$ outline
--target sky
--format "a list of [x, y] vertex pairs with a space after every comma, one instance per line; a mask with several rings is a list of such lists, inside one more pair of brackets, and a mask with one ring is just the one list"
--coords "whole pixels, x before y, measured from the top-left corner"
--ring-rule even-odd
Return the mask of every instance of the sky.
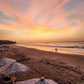
[[10, 40], [18, 42], [37, 42], [48, 42], [65, 41], [84, 41], [84, 0], [0, 0], [0, 39], [3, 40]]

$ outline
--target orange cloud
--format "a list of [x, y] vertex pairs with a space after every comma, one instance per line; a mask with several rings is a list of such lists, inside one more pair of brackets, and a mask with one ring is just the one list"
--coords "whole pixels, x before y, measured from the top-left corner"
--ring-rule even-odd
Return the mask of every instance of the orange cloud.
[[[34, 28], [34, 25], [33, 27], [31, 26], [35, 24], [34, 21], [35, 15], [38, 13], [40, 16], [40, 18], [37, 23], [41, 25], [45, 25], [45, 27], [47, 23], [48, 25], [48, 19], [51, 15], [52, 18], [50, 20], [51, 24], [53, 20], [54, 21], [55, 21], [59, 19], [59, 21], [61, 17], [62, 20], [63, 16], [61, 14], [60, 18], [58, 18], [59, 13], [60, 13], [62, 12], [60, 11], [65, 12], [61, 10], [61, 6], [67, 1], [69, 0], [65, 0], [59, 1], [60, 0], [54, 1], [56, 0], [50, 1], [52, 0], [45, 0], [47, 1], [43, 0], [44, 1], [35, 0], [32, 2], [31, 3], [31, 7], [27, 8], [29, 7], [26, 8], [26, 12], [21, 12], [20, 9], [22, 9], [23, 11], [23, 9], [20, 4], [22, 2], [24, 1], [20, 0], [22, 1], [19, 3], [19, 1], [16, 2], [18, 3], [13, 3], [12, 1], [8, 0], [9, 1], [4, 0], [2, 1], [0, 1], [1, 5], [0, 3], [0, 9], [6, 14], [10, 16], [11, 16], [16, 19], [16, 21], [22, 25], [22, 24], [25, 25], [26, 28]], [[57, 14], [56, 16], [54, 15]], [[47, 3], [48, 2], [50, 3]]]
[[[84, 20], [83, 22], [84, 16], [84, 11], [81, 12], [83, 13], [80, 13], [74, 10], [75, 11], [67, 11], [63, 9], [63, 5], [67, 4], [68, 3], [70, 2], [68, 1], [74, 1], [72, 0], [24, 0], [26, 1], [22, 0], [0, 0], [0, 11], [1, 11], [6, 15], [15, 19], [15, 21], [11, 21], [0, 19], [1, 20], [5, 23], [8, 23], [6, 24], [1, 24], [0, 22], [0, 29], [12, 30], [16, 30], [20, 32], [19, 37], [23, 35], [24, 37], [25, 35], [25, 39], [31, 36], [33, 37], [34, 36], [38, 36], [36, 37], [42, 36], [42, 35], [47, 37], [49, 35], [56, 35], [61, 36], [61, 35], [77, 33], [82, 27], [83, 29]], [[79, 14], [79, 16], [82, 15], [82, 17], [78, 17]], [[77, 14], [77, 17], [74, 17], [76, 16]], [[77, 25], [74, 24], [77, 23]], [[22, 31], [19, 30], [24, 30]], [[74, 15], [75, 13], [75, 16]]]

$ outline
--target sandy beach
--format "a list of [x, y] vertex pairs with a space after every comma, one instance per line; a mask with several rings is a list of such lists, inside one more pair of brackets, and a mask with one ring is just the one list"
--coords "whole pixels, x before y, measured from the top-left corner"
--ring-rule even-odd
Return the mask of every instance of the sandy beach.
[[[39, 50], [36, 49], [23, 47], [14, 45], [15, 44], [10, 44], [12, 45], [7, 45], [11, 48], [7, 51], [4, 51], [0, 52], [0, 59], [4, 57], [9, 58], [15, 59], [16, 61], [25, 65], [29, 67], [30, 69], [31, 70], [24, 73], [16, 74], [15, 75], [15, 76], [17, 80], [17, 81], [21, 81], [30, 79], [35, 78], [45, 77], [46, 78], [51, 79], [60, 84], [84, 84], [84, 56], [82, 55], [66, 54], [64, 54], [56, 52], [51, 52]], [[0, 75], [0, 78], [4, 77], [2, 76], [4, 75]]]

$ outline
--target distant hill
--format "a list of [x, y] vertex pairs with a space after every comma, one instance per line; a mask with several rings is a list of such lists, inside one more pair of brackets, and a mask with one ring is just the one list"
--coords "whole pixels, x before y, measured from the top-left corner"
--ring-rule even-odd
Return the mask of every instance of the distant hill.
[[15, 44], [17, 43], [12, 41], [6, 40], [0, 40], [0, 44]]

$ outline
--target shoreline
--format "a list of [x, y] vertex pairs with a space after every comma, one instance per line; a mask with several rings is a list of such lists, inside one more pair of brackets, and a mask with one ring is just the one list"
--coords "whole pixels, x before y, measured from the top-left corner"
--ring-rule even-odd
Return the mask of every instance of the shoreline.
[[56, 52], [65, 54], [72, 54], [79, 55], [83, 55], [84, 57], [84, 54], [80, 53], [73, 52], [61, 50], [58, 50], [61, 48], [57, 48], [59, 49], [56, 48], [58, 51], [55, 51], [55, 48], [52, 50], [52, 46], [51, 48], [50, 46], [51, 49], [48, 49], [49, 47], [38, 46], [28, 46], [24, 44], [15, 44], [15, 45], [24, 47], [29, 48], [33, 48], [39, 50], [52, 52]]
[[[69, 84], [69, 81], [71, 84], [75, 83], [78, 84], [76, 83], [80, 84], [84, 83], [84, 78], [83, 80], [84, 72], [84, 56], [82, 55], [67, 54], [52, 52], [48, 51], [44, 51], [31, 48], [27, 48], [19, 46], [17, 46], [13, 44], [7, 46], [11, 47], [10, 48], [9, 50], [4, 52], [3, 55], [2, 57], [1, 54], [2, 56], [2, 52], [0, 52], [0, 60], [3, 57], [11, 58], [16, 60], [21, 63], [29, 67], [30, 69], [30, 71], [28, 72], [17, 74], [15, 74], [15, 78], [16, 77], [18, 81], [26, 80], [34, 78], [40, 78], [44, 76], [46, 78], [51, 79], [57, 82], [58, 83], [63, 84], [67, 83], [65, 84]], [[22, 78], [21, 79], [21, 74], [24, 77]]]

